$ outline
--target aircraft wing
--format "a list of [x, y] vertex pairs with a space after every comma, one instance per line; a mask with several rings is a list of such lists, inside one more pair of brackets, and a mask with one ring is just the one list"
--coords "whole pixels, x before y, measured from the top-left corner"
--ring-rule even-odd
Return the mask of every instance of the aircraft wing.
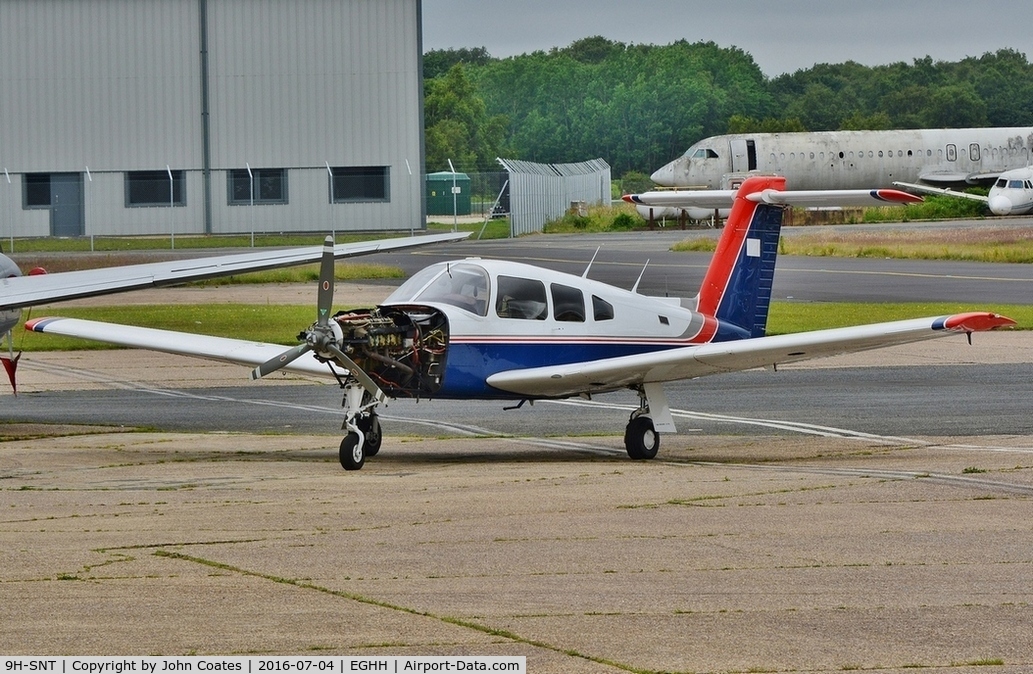
[[947, 188], [938, 188], [925, 185], [902, 182], [893, 182], [895, 186], [904, 188], [910, 190], [929, 194], [944, 195], [964, 198], [985, 203], [990, 202], [987, 196], [967, 193]]
[[968, 333], [1015, 325], [1014, 320], [991, 313], [965, 313], [948, 316], [915, 319], [725, 342], [711, 343], [643, 354], [569, 364], [500, 372], [487, 378], [491, 386], [516, 394], [543, 397], [565, 397], [588, 392], [601, 392], [642, 384], [690, 379], [713, 374], [738, 371], [903, 344], [961, 332]]
[[[132, 326], [71, 318], [47, 317], [32, 320], [26, 323], [26, 329], [36, 332], [82, 338], [112, 344], [255, 367], [284, 353], [287, 348], [283, 345]], [[330, 377], [334, 376], [329, 365], [319, 361], [309, 352], [284, 366], [282, 370], [302, 374]], [[246, 371], [242, 371], [242, 380], [247, 377]]]
[[[255, 271], [319, 262], [323, 251], [322, 245], [316, 246], [273, 250], [96, 269], [0, 279], [0, 309], [17, 308], [59, 301], [176, 284]], [[414, 237], [405, 237], [335, 245], [335, 258], [343, 258], [442, 242], [456, 241], [468, 237], [469, 233], [449, 233]]]
[[[884, 206], [890, 204], [913, 203], [923, 201], [920, 197], [902, 191], [889, 189], [852, 190], [775, 190], [769, 189], [747, 195], [746, 199], [759, 203], [788, 206], [819, 207]], [[626, 202], [648, 206], [678, 207], [729, 208], [737, 192], [729, 190], [659, 190], [638, 194], [626, 195], [622, 197]]]

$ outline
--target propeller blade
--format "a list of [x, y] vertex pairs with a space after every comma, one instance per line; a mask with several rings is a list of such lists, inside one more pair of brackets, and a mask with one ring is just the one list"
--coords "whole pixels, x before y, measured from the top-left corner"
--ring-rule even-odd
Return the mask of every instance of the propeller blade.
[[386, 400], [386, 396], [377, 384], [351, 359], [335, 345], [330, 344], [326, 347], [328, 351], [334, 355], [348, 370], [353, 377], [379, 402]]
[[333, 236], [327, 236], [324, 242], [323, 256], [321, 260], [317, 307], [318, 307], [317, 324], [320, 328], [328, 325], [333, 303], [335, 269], [334, 240]]
[[290, 349], [256, 367], [251, 374], [251, 378], [255, 380], [277, 371], [310, 350], [311, 350], [310, 344], [304, 343]]

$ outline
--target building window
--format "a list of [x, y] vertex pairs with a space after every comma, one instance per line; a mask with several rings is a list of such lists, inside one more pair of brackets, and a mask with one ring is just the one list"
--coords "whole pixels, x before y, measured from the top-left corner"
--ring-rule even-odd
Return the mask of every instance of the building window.
[[228, 205], [251, 205], [253, 194], [254, 204], [288, 204], [287, 175], [287, 169], [251, 169], [250, 175], [248, 169], [237, 169], [228, 171]]
[[168, 171], [159, 170], [155, 171], [139, 171], [125, 173], [125, 183], [126, 207], [165, 206], [185, 206], [185, 172], [181, 170], [171, 171], [171, 179]]
[[386, 202], [390, 200], [389, 183], [389, 166], [364, 166], [362, 167], [335, 167], [331, 169], [330, 198], [332, 203], [363, 202]]
[[23, 177], [23, 203], [25, 209], [44, 208], [49, 208], [51, 205], [51, 175], [47, 173], [41, 174], [25, 174]]

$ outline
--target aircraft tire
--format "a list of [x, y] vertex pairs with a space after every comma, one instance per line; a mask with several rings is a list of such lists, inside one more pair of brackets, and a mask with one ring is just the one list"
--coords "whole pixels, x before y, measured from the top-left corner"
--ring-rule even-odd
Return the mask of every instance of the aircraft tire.
[[358, 434], [350, 431], [341, 442], [339, 456], [342, 467], [346, 470], [352, 471], [361, 469], [364, 464], [366, 453], [362, 443], [360, 443]]
[[646, 460], [654, 458], [658, 452], [660, 444], [660, 436], [655, 430], [652, 420], [645, 416], [640, 416], [631, 420], [626, 427], [625, 438], [626, 451], [632, 460]]
[[383, 437], [379, 420], [376, 414], [372, 414], [368, 417], [357, 421], [357, 424], [365, 436], [365, 456], [370, 457], [375, 456], [379, 451], [381, 447]]

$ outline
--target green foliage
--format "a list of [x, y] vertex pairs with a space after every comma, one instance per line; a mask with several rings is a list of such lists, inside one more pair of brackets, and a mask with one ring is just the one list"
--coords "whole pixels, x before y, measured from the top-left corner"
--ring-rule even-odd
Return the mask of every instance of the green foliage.
[[823, 64], [771, 79], [764, 76], [748, 52], [711, 43], [679, 41], [668, 45], [628, 45], [594, 35], [560, 48], [495, 60], [482, 49], [434, 51], [425, 55], [428, 167], [437, 171], [447, 156], [465, 169], [493, 165], [495, 155], [557, 164], [602, 156], [619, 176], [631, 171], [650, 173], [702, 138], [725, 133], [1033, 125], [1033, 67], [1021, 52], [1006, 49], [954, 62], [933, 61], [930, 57], [871, 67], [852, 62]]
[[464, 48], [441, 50], [432, 50], [423, 55], [423, 74], [426, 81], [447, 73], [455, 64], [485, 65], [493, 60], [484, 46], [473, 48]]
[[611, 207], [589, 207], [587, 214], [568, 213], [559, 219], [547, 222], [544, 227], [544, 233], [548, 234], [565, 233], [598, 233], [614, 231], [626, 231], [645, 228], [645, 221], [633, 214], [634, 210], [622, 203]]
[[[928, 316], [941, 316], [973, 310], [971, 305], [940, 303], [841, 303], [772, 301], [767, 329], [769, 335], [796, 333], [812, 330], [834, 328]], [[1033, 329], [1033, 305], [991, 305], [981, 306], [979, 310], [988, 310], [1010, 317], [1018, 322], [1018, 329]]]
[[807, 130], [798, 118], [767, 118], [763, 120], [759, 120], [741, 115], [733, 115], [729, 120], [726, 132], [730, 134], [751, 133], [770, 133], [793, 132], [802, 132]]
[[496, 168], [495, 157], [509, 153], [505, 148], [504, 139], [507, 122], [503, 115], [490, 115], [474, 84], [466, 75], [466, 67], [461, 63], [456, 63], [442, 76], [426, 81], [424, 108], [426, 131], [426, 160], [428, 171], [447, 170], [449, 161], [468, 170], [492, 170]]

